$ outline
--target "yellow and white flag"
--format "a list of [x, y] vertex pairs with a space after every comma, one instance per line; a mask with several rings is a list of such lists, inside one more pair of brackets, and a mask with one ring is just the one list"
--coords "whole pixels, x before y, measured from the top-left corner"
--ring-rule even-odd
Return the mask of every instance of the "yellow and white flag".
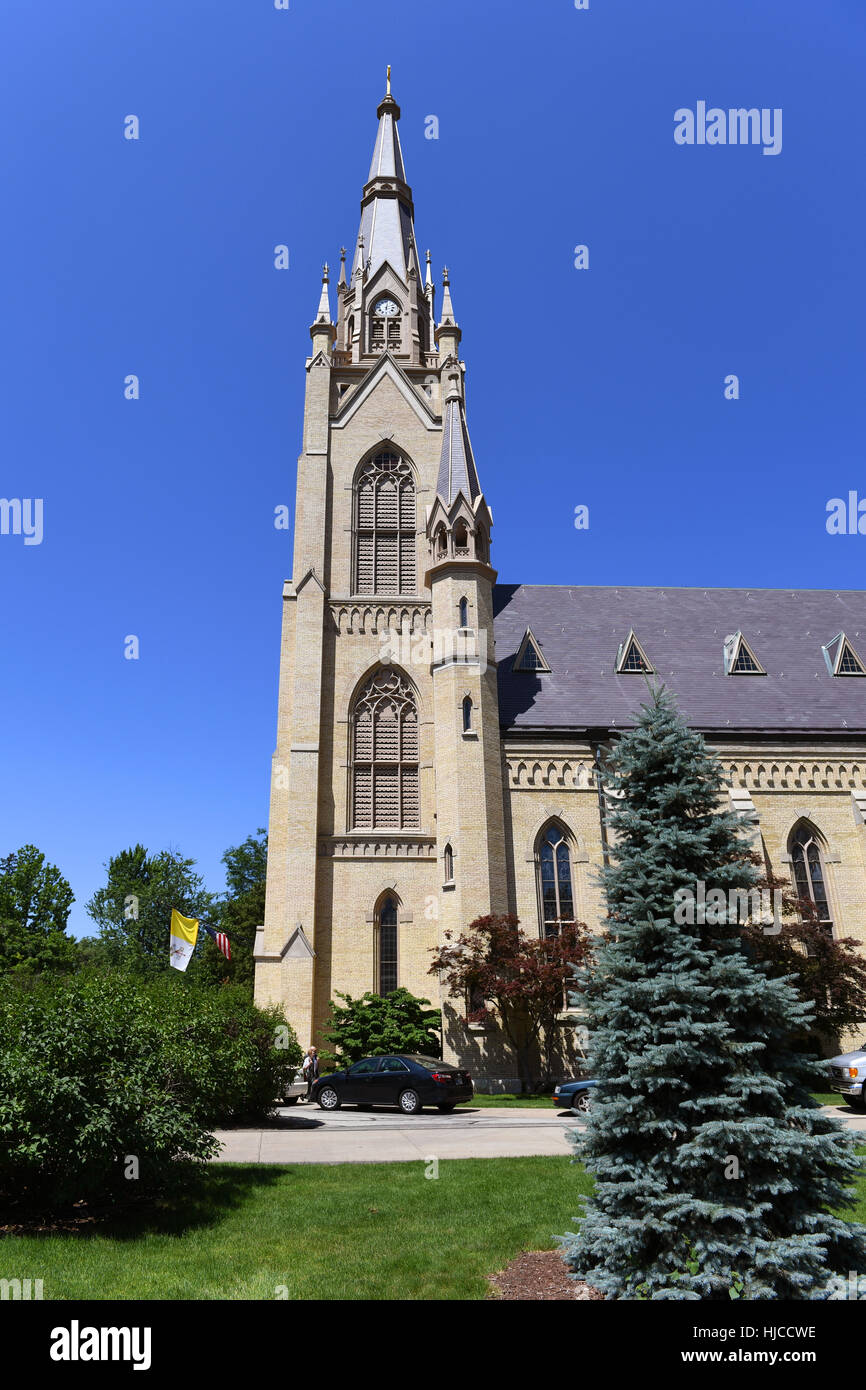
[[176, 909], [172, 909], [170, 932], [170, 965], [180, 970], [185, 971], [196, 944], [199, 926], [198, 920], [184, 917]]

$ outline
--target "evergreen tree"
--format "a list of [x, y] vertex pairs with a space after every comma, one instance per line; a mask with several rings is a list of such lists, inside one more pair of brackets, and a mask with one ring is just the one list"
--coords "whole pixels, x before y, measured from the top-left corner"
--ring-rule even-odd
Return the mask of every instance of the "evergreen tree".
[[[579, 1231], [563, 1239], [571, 1270], [613, 1299], [824, 1298], [832, 1275], [866, 1268], [866, 1231], [828, 1212], [849, 1205], [847, 1184], [860, 1165], [849, 1136], [812, 1101], [811, 1090], [827, 1084], [823, 1066], [794, 1050], [791, 1039], [810, 1030], [811, 1012], [788, 981], [773, 977], [746, 949], [728, 891], [753, 887], [758, 878], [736, 813], [720, 809], [728, 797], [722, 769], [663, 691], [654, 691], [635, 728], [620, 739], [610, 758], [612, 863], [603, 876], [610, 916], [591, 968], [580, 975], [589, 1026], [591, 1074], [598, 1079], [585, 1136], [573, 1142], [597, 1182]], [[688, 921], [689, 894], [694, 897], [693, 922]], [[708, 905], [700, 909], [700, 884]]]

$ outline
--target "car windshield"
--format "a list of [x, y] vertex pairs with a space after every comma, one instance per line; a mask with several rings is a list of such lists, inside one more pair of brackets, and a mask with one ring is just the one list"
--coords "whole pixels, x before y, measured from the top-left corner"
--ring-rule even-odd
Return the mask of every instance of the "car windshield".
[[437, 1069], [441, 1067], [447, 1067], [452, 1070], [451, 1064], [444, 1064], [441, 1060], [418, 1054], [403, 1054], [407, 1059], [428, 1068]]

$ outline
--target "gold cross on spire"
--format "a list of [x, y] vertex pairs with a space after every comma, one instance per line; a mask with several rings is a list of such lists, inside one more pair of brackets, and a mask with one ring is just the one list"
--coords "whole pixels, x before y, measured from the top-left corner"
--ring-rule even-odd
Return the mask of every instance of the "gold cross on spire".
[[388, 64], [386, 70], [387, 95], [391, 95], [391, 66], [392, 65]]

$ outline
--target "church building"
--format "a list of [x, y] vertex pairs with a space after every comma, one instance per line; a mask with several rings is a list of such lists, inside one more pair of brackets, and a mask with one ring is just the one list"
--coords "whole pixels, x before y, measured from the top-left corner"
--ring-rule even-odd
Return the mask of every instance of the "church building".
[[[272, 769], [266, 914], [256, 940], [256, 1001], [281, 1005], [302, 1046], [319, 1045], [334, 993], [386, 993], [399, 985], [443, 1007], [443, 1055], [470, 1068], [480, 1089], [514, 1087], [516, 1069], [494, 1026], [465, 1024], [462, 1001], [441, 998], [430, 960], [446, 929], [457, 932], [481, 915], [513, 911], [529, 933], [554, 934], [564, 922], [584, 921], [593, 931], [606, 915], [596, 877], [606, 851], [605, 796], [598, 770], [610, 739], [630, 724], [653, 676], [671, 688], [686, 718], [719, 754], [729, 774], [729, 797], [774, 873], [790, 876], [800, 896], [811, 897], [828, 932], [866, 941], [866, 592], [498, 584], [494, 561], [495, 466], [473, 454], [468, 427], [461, 333], [446, 269], [440, 294], [416, 242], [414, 207], [398, 136], [399, 109], [388, 80], [351, 260], [343, 253], [333, 301], [327, 265], [310, 334], [302, 449], [298, 462], [293, 572], [284, 587], [277, 740]], [[562, 1017], [563, 1074], [575, 1056], [575, 1019]]]

